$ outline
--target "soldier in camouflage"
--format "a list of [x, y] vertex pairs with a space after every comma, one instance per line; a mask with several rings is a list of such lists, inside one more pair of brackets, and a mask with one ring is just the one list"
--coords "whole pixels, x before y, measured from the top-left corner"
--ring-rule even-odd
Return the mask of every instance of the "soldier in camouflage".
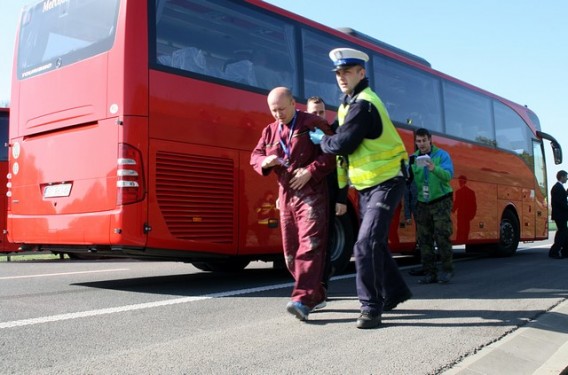
[[[426, 129], [422, 128], [416, 131], [414, 140], [418, 149], [414, 154], [412, 166], [412, 172], [414, 176], [413, 182], [417, 189], [417, 203], [416, 212], [417, 238], [420, 248], [422, 263], [425, 275], [418, 283], [422, 284], [438, 283], [448, 283], [452, 277], [454, 272], [452, 246], [450, 239], [452, 232], [452, 225], [451, 214], [453, 202], [452, 198], [453, 192], [450, 182], [454, 173], [452, 160], [447, 152], [433, 145], [430, 132]], [[436, 256], [434, 250], [434, 242], [437, 245], [442, 264], [442, 271], [439, 276], [436, 261]]]

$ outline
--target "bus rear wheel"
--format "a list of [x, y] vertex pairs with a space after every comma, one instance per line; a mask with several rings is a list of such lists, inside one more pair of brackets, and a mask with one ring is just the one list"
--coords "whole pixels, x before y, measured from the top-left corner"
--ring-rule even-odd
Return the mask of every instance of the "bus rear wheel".
[[343, 272], [349, 264], [352, 254], [354, 242], [354, 230], [353, 225], [348, 214], [346, 214], [339, 216], [335, 216], [334, 229], [334, 234], [330, 239], [330, 243], [327, 249], [331, 252], [330, 256], [333, 270], [335, 274]]

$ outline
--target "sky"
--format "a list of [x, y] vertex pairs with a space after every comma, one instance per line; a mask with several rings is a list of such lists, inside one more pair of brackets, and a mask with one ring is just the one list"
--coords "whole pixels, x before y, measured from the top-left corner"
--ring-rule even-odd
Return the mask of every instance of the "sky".
[[[565, 114], [568, 104], [568, 0], [479, 0], [473, 1], [459, 0], [401, 0], [397, 1], [373, 0], [342, 1], [334, 0], [267, 0], [272, 4], [330, 27], [350, 27], [428, 60], [435, 69], [530, 108], [539, 116], [543, 131], [555, 137], [564, 149], [565, 162], [558, 166], [554, 165], [549, 143], [545, 143], [549, 186], [556, 182], [555, 173], [561, 169], [568, 169], [568, 118]], [[0, 60], [0, 105], [9, 103], [13, 52], [17, 24], [21, 8], [30, 0], [3, 0], [0, 15], [0, 48], [2, 52]]]

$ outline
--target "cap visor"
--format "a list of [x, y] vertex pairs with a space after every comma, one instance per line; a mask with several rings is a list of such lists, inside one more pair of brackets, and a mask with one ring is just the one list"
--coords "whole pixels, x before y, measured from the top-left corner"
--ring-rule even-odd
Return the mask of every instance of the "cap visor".
[[351, 63], [353, 64], [344, 64], [337, 66], [332, 69], [332, 71], [337, 71], [347, 69], [358, 65], [363, 67], [364, 68], [361, 64], [355, 63]]

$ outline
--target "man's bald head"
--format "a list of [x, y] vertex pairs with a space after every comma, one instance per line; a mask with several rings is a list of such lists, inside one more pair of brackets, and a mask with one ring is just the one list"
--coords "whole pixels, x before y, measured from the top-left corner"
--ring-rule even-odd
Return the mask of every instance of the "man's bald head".
[[293, 97], [292, 93], [290, 89], [286, 87], [277, 87], [271, 90], [267, 98], [267, 102], [270, 110], [274, 118], [282, 123], [287, 124], [291, 122], [295, 114], [295, 101]]

